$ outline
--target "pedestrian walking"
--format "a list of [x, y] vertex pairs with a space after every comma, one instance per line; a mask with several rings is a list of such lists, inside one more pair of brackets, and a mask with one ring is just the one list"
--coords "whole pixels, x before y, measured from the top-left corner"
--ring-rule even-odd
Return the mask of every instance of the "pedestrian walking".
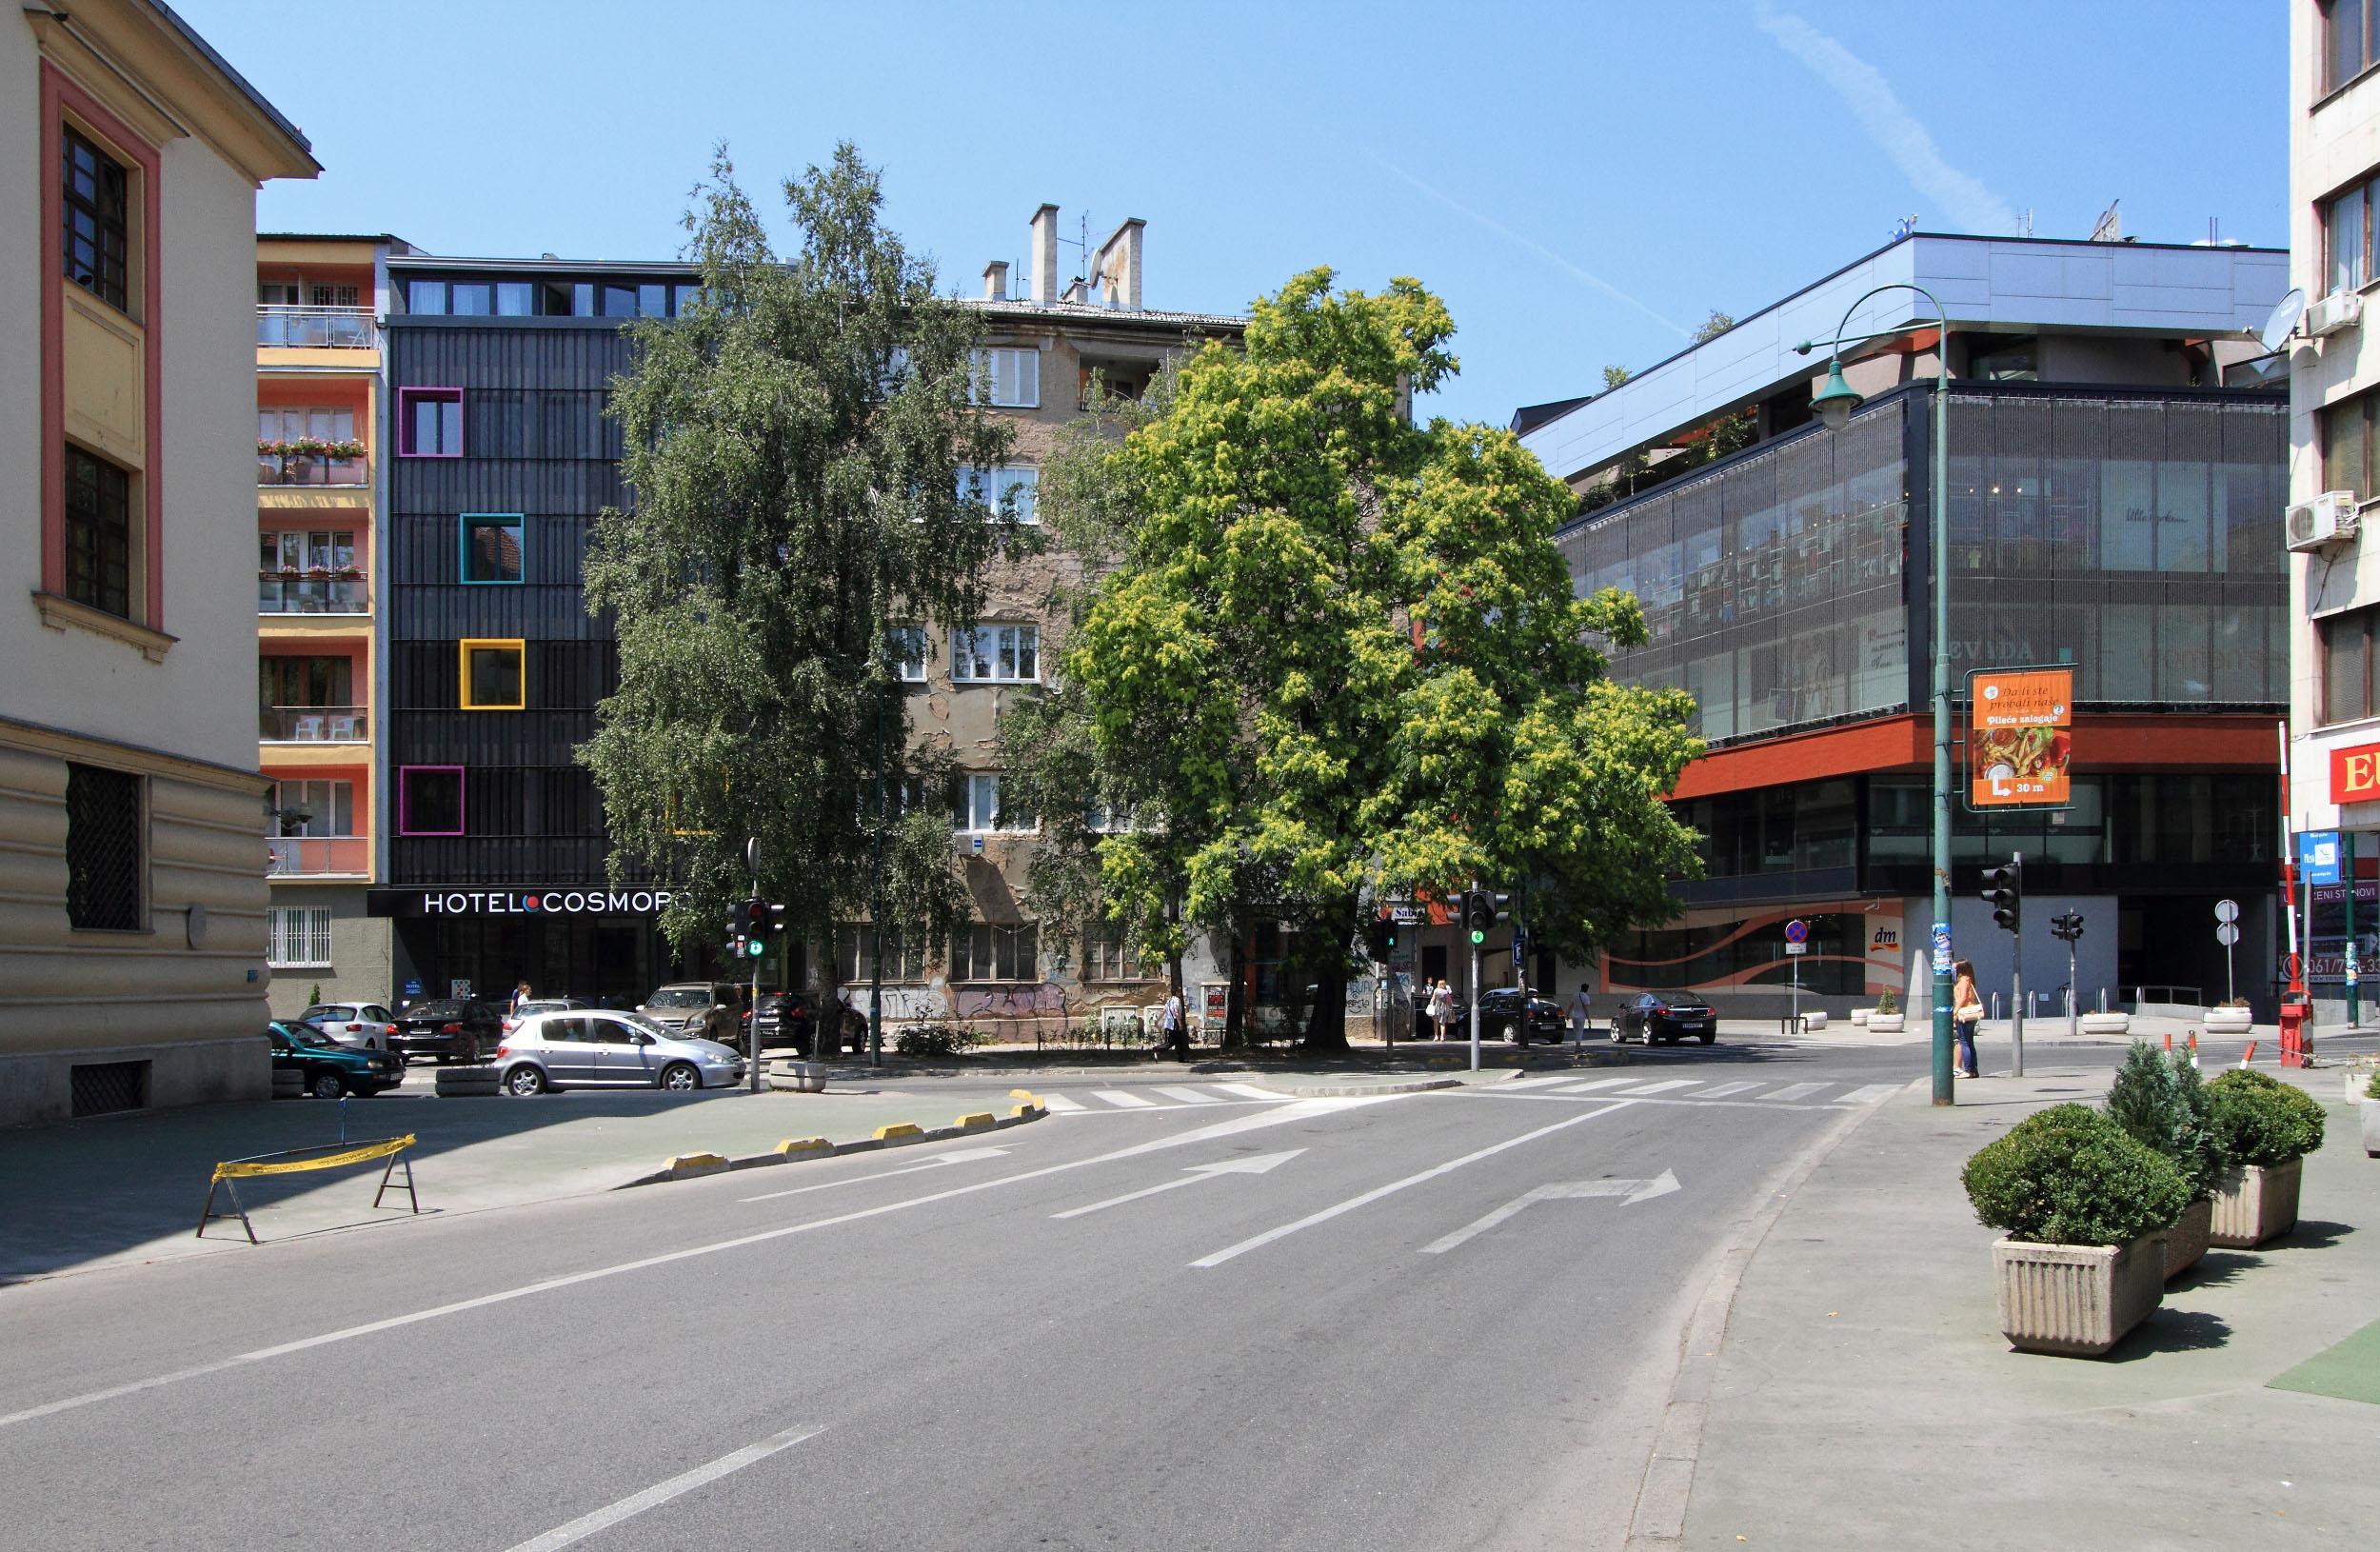
[[1171, 1051], [1181, 1061], [1188, 1061], [1192, 1055], [1187, 1034], [1183, 1002], [1179, 992], [1169, 992], [1160, 1015], [1161, 1041], [1157, 1055]]
[[508, 1011], [517, 1016], [523, 1005], [531, 1000], [532, 992], [529, 985], [525, 979], [517, 982], [511, 995]]
[[1588, 984], [1581, 982], [1578, 986], [1570, 1007], [1570, 1021], [1574, 1035], [1574, 1042], [1582, 1044], [1586, 1034], [1591, 1028], [1591, 1007]]
[[1441, 1042], [1449, 1038], [1448, 1030], [1453, 1017], [1454, 998], [1445, 978], [1439, 978], [1430, 992], [1426, 1013], [1434, 1027], [1434, 1038]]
[[1972, 962], [1961, 960], [1955, 964], [1956, 980], [1954, 992], [1954, 1021], [1956, 1038], [1959, 1075], [1972, 1079], [1980, 1077], [1974, 1040], [1975, 1029], [1984, 1015], [1984, 1005], [1976, 986]]

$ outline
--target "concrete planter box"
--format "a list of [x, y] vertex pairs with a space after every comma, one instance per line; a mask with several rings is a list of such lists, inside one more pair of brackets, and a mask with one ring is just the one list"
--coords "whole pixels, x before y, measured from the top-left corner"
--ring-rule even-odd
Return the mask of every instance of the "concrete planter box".
[[782, 1092], [818, 1093], [825, 1090], [828, 1070], [825, 1065], [801, 1062], [779, 1062], [771, 1066], [767, 1076], [770, 1088]]
[[2127, 1035], [2130, 1027], [2130, 1015], [2119, 1011], [2106, 1012], [2088, 1012], [2081, 1015], [2079, 1021], [2079, 1032], [2084, 1035]]
[[2359, 1102], [2362, 1145], [2369, 1158], [2380, 1158], [2380, 1101], [2364, 1100]]
[[1802, 1016], [1805, 1029], [1815, 1030], [1826, 1028], [1830, 1016], [1825, 1010], [1815, 1010]]
[[2207, 1009], [2204, 1017], [2205, 1032], [2209, 1034], [2237, 1035], [2250, 1033], [2252, 1026], [2252, 1010], [2246, 1007], [2230, 1007], [2219, 1006]]
[[2350, 1070], [2344, 1074], [2343, 1080], [2346, 1102], [2351, 1104], [2363, 1104], [2367, 1099], [2369, 1086], [2374, 1075], [2370, 1069]]
[[1870, 1008], [1855, 1008], [1850, 1012], [1849, 1019], [1852, 1025], [1864, 1027], [1868, 1025], [1874, 1010]]
[[1873, 1032], [1899, 1033], [1903, 1031], [1905, 1016], [1899, 1013], [1887, 1014], [1871, 1011], [1864, 1025]]
[[2160, 1304], [2164, 1283], [2163, 1230], [2122, 1246], [2101, 1247], [1997, 1240], [1993, 1246], [2000, 1323], [2010, 1344], [2022, 1351], [2069, 1356], [2101, 1356]]
[[435, 1073], [435, 1091], [439, 1096], [453, 1097], [493, 1096], [501, 1092], [501, 1073], [493, 1066], [440, 1066]]
[[2211, 1200], [2196, 1200], [2189, 1204], [2164, 1241], [2163, 1276], [2168, 1283], [2196, 1263], [2209, 1247], [2213, 1205]]
[[2297, 1223], [2303, 1159], [2273, 1166], [2248, 1165], [2231, 1170], [2219, 1184], [2214, 1198], [2211, 1241], [2213, 1245], [2236, 1248], [2250, 1248], [2290, 1231]]

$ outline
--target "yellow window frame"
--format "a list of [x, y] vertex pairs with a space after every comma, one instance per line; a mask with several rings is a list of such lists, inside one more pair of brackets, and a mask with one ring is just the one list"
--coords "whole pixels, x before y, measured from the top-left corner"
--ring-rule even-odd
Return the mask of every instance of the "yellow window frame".
[[[459, 642], [459, 706], [464, 710], [518, 711], [526, 710], [526, 667], [525, 638], [466, 638]], [[484, 649], [510, 650], [520, 669], [517, 677], [518, 698], [511, 703], [483, 703], [472, 700], [472, 653]]]

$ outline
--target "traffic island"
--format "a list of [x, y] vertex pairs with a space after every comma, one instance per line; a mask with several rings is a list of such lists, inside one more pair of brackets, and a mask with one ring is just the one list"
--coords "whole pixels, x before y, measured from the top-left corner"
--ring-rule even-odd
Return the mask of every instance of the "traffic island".
[[954, 1139], [1023, 1124], [1045, 1118], [1049, 1111], [1029, 1095], [1027, 1101], [1015, 1106], [1007, 1117], [996, 1117], [986, 1111], [960, 1115], [950, 1126], [929, 1127], [908, 1122], [881, 1124], [870, 1137], [838, 1144], [823, 1138], [786, 1140], [763, 1154], [731, 1158], [710, 1153], [679, 1156], [668, 1160], [661, 1170], [625, 1183], [620, 1190], [717, 1174]]

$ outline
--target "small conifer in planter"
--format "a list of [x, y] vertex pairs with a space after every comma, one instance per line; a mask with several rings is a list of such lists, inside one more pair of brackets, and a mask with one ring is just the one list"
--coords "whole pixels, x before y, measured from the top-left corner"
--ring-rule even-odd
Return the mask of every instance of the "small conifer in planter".
[[2190, 1199], [2166, 1241], [2165, 1275], [2169, 1280], [2197, 1262], [2209, 1244], [2213, 1198], [2227, 1164], [2221, 1140], [2208, 1118], [2205, 1091], [2195, 1067], [2141, 1041], [2134, 1041], [2111, 1090], [2105, 1109], [2131, 1138], [2156, 1151], [2177, 1166], [2190, 1189]]

